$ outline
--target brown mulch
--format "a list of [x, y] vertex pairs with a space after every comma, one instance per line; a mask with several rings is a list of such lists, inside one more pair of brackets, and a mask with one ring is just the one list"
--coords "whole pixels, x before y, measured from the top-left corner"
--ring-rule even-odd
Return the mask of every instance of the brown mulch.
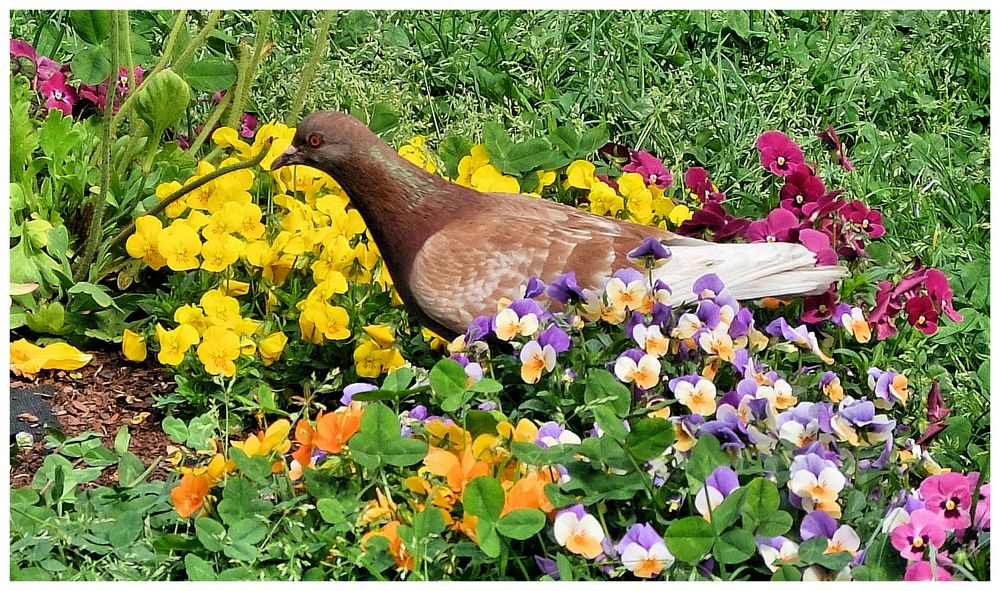
[[[55, 392], [47, 400], [64, 433], [71, 437], [87, 431], [101, 433], [103, 446], [113, 449], [115, 435], [122, 425], [127, 425], [131, 436], [130, 451], [141, 459], [146, 468], [160, 457], [160, 462], [148, 479], [165, 479], [170, 471], [165, 458], [170, 439], [162, 430], [161, 423], [165, 415], [162, 410], [153, 408], [153, 396], [173, 391], [175, 384], [167, 371], [150, 363], [135, 363], [124, 359], [120, 352], [89, 351], [94, 356], [89, 364], [76, 371], [44, 371], [33, 380], [11, 374], [10, 387], [34, 388], [41, 384], [49, 385]], [[10, 483], [12, 487], [28, 486], [49, 452], [42, 437], [30, 448], [20, 450], [11, 462]], [[118, 484], [114, 466], [104, 470], [95, 483], [99, 485]]]

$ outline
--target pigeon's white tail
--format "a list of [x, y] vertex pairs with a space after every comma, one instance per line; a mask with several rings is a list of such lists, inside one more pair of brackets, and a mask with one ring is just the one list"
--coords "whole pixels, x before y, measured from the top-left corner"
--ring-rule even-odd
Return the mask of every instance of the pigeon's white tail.
[[692, 288], [695, 281], [705, 274], [714, 273], [723, 281], [726, 293], [739, 300], [749, 300], [772, 296], [788, 296], [823, 293], [830, 284], [846, 275], [846, 268], [837, 266], [815, 267], [815, 255], [800, 244], [782, 243], [720, 244], [684, 239], [668, 245], [673, 255], [667, 263], [653, 272], [654, 279], [661, 278], [672, 290], [672, 304], [677, 305], [695, 300]]

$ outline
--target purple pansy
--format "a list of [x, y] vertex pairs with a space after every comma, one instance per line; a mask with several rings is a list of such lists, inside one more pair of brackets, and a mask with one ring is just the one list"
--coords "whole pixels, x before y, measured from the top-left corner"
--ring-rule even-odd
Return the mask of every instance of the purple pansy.
[[804, 155], [798, 145], [784, 134], [778, 131], [766, 131], [758, 138], [755, 145], [759, 152], [761, 165], [773, 173], [780, 176], [789, 176], [794, 169], [795, 164], [804, 164]]
[[644, 151], [632, 151], [630, 155], [630, 162], [624, 165], [622, 169], [625, 173], [632, 172], [641, 174], [644, 180], [647, 185], [655, 185], [662, 189], [666, 189], [672, 184], [673, 180], [671, 173], [665, 168], [661, 160], [649, 153]]
[[747, 238], [752, 242], [776, 242], [793, 241], [795, 237], [795, 232], [799, 224], [798, 218], [789, 209], [777, 208], [770, 212], [765, 220], [758, 220], [750, 223], [747, 232]]
[[575, 301], [584, 301], [586, 298], [582, 290], [577, 283], [576, 274], [573, 270], [558, 276], [550, 284], [547, 291], [547, 295], [552, 299], [563, 304], [569, 303], [571, 299]]

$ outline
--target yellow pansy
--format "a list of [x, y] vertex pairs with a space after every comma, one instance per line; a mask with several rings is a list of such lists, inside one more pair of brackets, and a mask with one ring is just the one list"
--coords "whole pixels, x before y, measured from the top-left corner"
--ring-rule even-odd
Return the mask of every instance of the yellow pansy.
[[[202, 210], [207, 210], [214, 191], [215, 180], [187, 193], [185, 199], [187, 204], [191, 209]], [[196, 169], [196, 174], [186, 180], [185, 184], [190, 184], [199, 179], [215, 171], [215, 167], [208, 161], [203, 160], [198, 162]]]
[[157, 248], [166, 261], [167, 266], [173, 271], [184, 271], [198, 268], [200, 264], [198, 257], [201, 250], [201, 242], [196, 231], [184, 223], [175, 222], [160, 233]]
[[281, 285], [285, 280], [295, 260], [294, 256], [283, 254], [277, 241], [273, 244], [260, 240], [248, 244], [245, 251], [246, 260], [251, 265], [262, 269], [262, 277], [276, 285]]
[[44, 369], [74, 370], [83, 367], [92, 359], [92, 355], [83, 353], [77, 349], [65, 343], [54, 343], [41, 347], [22, 339], [11, 343], [10, 348], [11, 367], [23, 374], [33, 375]]
[[250, 203], [243, 206], [240, 211], [241, 215], [236, 231], [246, 240], [256, 240], [263, 236], [266, 227], [261, 223], [263, 213], [260, 207], [254, 203]]
[[540, 170], [535, 172], [538, 178], [538, 183], [533, 192], [540, 193], [547, 187], [553, 184], [556, 179], [556, 171], [552, 170]]
[[491, 165], [487, 164], [479, 168], [472, 174], [471, 181], [471, 187], [476, 190], [482, 192], [509, 193], [520, 193], [520, 187], [516, 178], [505, 175], [498, 169]]
[[[155, 193], [159, 200], [164, 200], [182, 187], [181, 183], [177, 181], [172, 181], [167, 183], [162, 183], [157, 186]], [[186, 198], [183, 197], [169, 204], [164, 211], [168, 217], [173, 218], [179, 217], [187, 209]]]
[[211, 136], [212, 141], [219, 147], [225, 149], [235, 149], [239, 155], [241, 160], [246, 160], [252, 157], [251, 146], [240, 138], [239, 132], [235, 129], [230, 127], [220, 127], [213, 132]]
[[617, 180], [619, 193], [626, 199], [626, 206], [631, 220], [641, 224], [647, 224], [652, 221], [652, 209], [653, 197], [646, 185], [642, 175], [637, 173], [626, 173]]
[[207, 240], [220, 238], [238, 231], [241, 227], [243, 219], [243, 206], [235, 202], [226, 202], [210, 216], [208, 223], [201, 230], [202, 236]]
[[490, 154], [482, 144], [477, 144], [472, 147], [469, 155], [462, 158], [459, 163], [458, 169], [459, 175], [454, 181], [462, 186], [472, 187], [472, 175], [480, 168], [486, 165], [490, 162]]
[[574, 188], [590, 190], [595, 181], [595, 174], [596, 168], [594, 164], [588, 161], [582, 160], [576, 160], [568, 166], [566, 170], [567, 178], [562, 185], [565, 189]]
[[147, 348], [143, 336], [129, 329], [125, 329], [122, 338], [122, 351], [124, 355], [128, 360], [133, 361], [140, 362], [145, 360], [147, 356]]
[[159, 270], [166, 262], [165, 258], [161, 255], [157, 248], [158, 240], [163, 228], [159, 219], [154, 216], [143, 215], [135, 220], [136, 232], [126, 240], [126, 250], [131, 257], [141, 259], [149, 266], [155, 270]]
[[173, 320], [179, 324], [188, 325], [194, 328], [200, 336], [207, 328], [210, 324], [201, 308], [191, 304], [187, 304], [179, 307], [174, 311]]
[[184, 323], [172, 330], [166, 330], [158, 323], [156, 327], [157, 339], [160, 348], [157, 357], [158, 361], [165, 365], [177, 365], [183, 361], [185, 353], [193, 345], [199, 342], [200, 338], [197, 329]]
[[265, 366], [268, 366], [279, 360], [287, 341], [287, 336], [281, 332], [276, 332], [267, 336], [261, 340], [258, 346], [258, 350]]
[[304, 340], [317, 344], [321, 344], [324, 338], [328, 340], [343, 340], [350, 337], [349, 323], [350, 319], [346, 309], [323, 302], [305, 300], [301, 303], [299, 322], [300, 332]]
[[244, 249], [244, 245], [242, 241], [228, 234], [221, 237], [208, 240], [202, 245], [201, 254], [203, 260], [201, 268], [211, 272], [220, 272], [236, 262], [240, 257]]
[[220, 289], [227, 295], [237, 297], [249, 293], [250, 284], [246, 282], [230, 279], [228, 279], [221, 282], [219, 289]]
[[236, 371], [235, 360], [240, 356], [240, 339], [237, 333], [223, 326], [217, 325], [209, 327], [205, 332], [197, 350], [197, 356], [209, 374], [230, 377], [234, 375]]
[[209, 324], [223, 326], [231, 330], [236, 330], [239, 326], [242, 319], [240, 314], [239, 303], [235, 298], [228, 296], [221, 290], [213, 289], [204, 293], [199, 302], [201, 307], [204, 311]]
[[599, 215], [609, 215], [616, 216], [624, 208], [624, 200], [607, 184], [599, 181], [595, 181], [592, 186], [588, 198], [590, 205], [590, 212]]
[[409, 140], [407, 144], [403, 145], [398, 151], [399, 155], [408, 161], [430, 173], [435, 173], [437, 169], [436, 165], [424, 146], [425, 140], [425, 136], [415, 136]]
[[284, 454], [292, 447], [288, 437], [292, 425], [285, 419], [280, 419], [271, 424], [265, 432], [250, 435], [244, 442], [232, 442], [231, 446], [240, 450], [248, 456], [258, 456], [265, 457], [274, 452]]
[[669, 219], [675, 226], [679, 226], [684, 222], [692, 218], [694, 213], [684, 204], [679, 204], [671, 209], [669, 215]]
[[380, 324], [378, 325], [370, 325], [363, 327], [363, 331], [377, 343], [380, 347], [385, 348], [391, 347], [395, 342], [394, 330], [388, 325]]

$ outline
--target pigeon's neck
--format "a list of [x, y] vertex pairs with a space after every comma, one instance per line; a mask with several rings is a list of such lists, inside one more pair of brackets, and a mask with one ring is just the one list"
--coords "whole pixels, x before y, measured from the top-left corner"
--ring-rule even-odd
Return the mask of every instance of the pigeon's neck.
[[388, 146], [379, 142], [359, 151], [330, 172], [345, 191], [366, 222], [368, 229], [375, 241], [404, 301], [409, 297], [407, 282], [414, 258], [428, 238], [457, 217], [467, 202], [458, 194], [462, 188], [427, 172], [402, 158]]

